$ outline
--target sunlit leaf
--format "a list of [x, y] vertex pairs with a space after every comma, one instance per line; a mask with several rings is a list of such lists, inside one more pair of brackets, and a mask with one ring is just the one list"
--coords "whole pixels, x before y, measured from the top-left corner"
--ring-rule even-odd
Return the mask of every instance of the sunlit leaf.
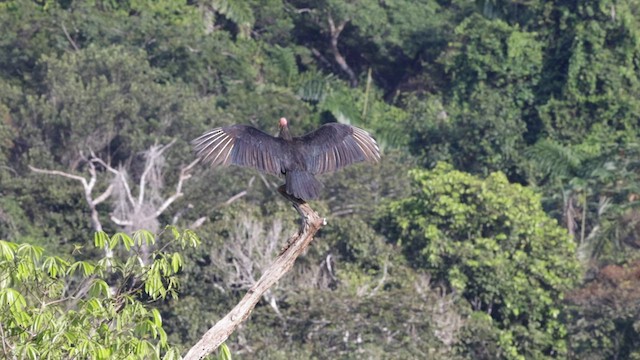
[[107, 243], [109, 243], [109, 238], [107, 234], [103, 231], [98, 231], [94, 233], [94, 243], [97, 248], [104, 248]]
[[68, 270], [68, 274], [74, 274], [79, 267], [83, 270], [83, 274], [85, 277], [89, 276], [93, 274], [95, 269], [95, 266], [85, 261], [78, 261], [70, 266]]
[[178, 253], [173, 253], [171, 257], [171, 263], [173, 272], [176, 273], [179, 271], [182, 264], [182, 259], [180, 254]]
[[90, 295], [96, 297], [103, 295], [103, 296], [108, 297], [109, 297], [110, 293], [109, 287], [108, 285], [104, 280], [100, 279], [95, 279], [92, 283], [92, 284], [90, 288]]
[[21, 244], [18, 249], [18, 253], [23, 256], [27, 256], [34, 262], [38, 261], [41, 257], [43, 253], [44, 249], [42, 247], [30, 245], [31, 244]]
[[14, 243], [9, 242], [2, 240], [0, 240], [0, 254], [5, 260], [9, 261], [13, 261], [18, 245]]
[[224, 344], [221, 344], [218, 350], [218, 359], [221, 360], [232, 360], [231, 352], [225, 342]]
[[151, 313], [154, 325], [158, 327], [161, 327], [162, 325], [162, 319], [160, 313], [157, 309], [151, 309]]
[[0, 289], [0, 305], [4, 307], [9, 307], [13, 311], [19, 311], [17, 312], [23, 311], [26, 305], [26, 301], [24, 297], [17, 290], [10, 288]]

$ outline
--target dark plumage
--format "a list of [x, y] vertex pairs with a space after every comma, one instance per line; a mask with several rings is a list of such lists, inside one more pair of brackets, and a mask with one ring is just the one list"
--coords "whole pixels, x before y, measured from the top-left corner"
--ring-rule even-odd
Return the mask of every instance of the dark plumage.
[[364, 130], [348, 125], [336, 123], [329, 123], [301, 137], [291, 137], [286, 118], [281, 118], [279, 123], [280, 131], [276, 138], [253, 127], [244, 125], [234, 125], [216, 128], [192, 141], [198, 156], [213, 166], [228, 165], [235, 165], [255, 168], [266, 173], [285, 176], [285, 189], [287, 193], [301, 199], [310, 199], [317, 198], [322, 185], [313, 175], [339, 170], [350, 164], [365, 161], [376, 162], [380, 160], [380, 152], [376, 141]]

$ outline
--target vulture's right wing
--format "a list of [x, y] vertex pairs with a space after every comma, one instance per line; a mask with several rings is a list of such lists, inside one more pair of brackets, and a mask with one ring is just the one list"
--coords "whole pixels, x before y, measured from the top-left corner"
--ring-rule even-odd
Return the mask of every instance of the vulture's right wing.
[[263, 172], [279, 175], [284, 172], [284, 157], [288, 154], [284, 148], [283, 140], [272, 136], [250, 126], [242, 125], [233, 125], [214, 129], [191, 141], [198, 156], [213, 166], [228, 165], [235, 165], [255, 168]]
[[303, 153], [306, 164], [306, 169], [315, 174], [319, 174], [334, 171], [342, 168], [350, 164], [365, 161], [378, 162], [380, 159], [380, 151], [376, 142], [370, 134], [359, 128], [344, 124], [334, 123], [330, 123], [322, 126], [316, 130], [294, 140], [299, 149]]

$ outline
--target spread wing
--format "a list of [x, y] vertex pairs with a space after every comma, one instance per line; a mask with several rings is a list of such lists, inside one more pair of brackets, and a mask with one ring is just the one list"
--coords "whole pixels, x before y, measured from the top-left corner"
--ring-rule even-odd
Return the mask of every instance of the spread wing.
[[198, 156], [213, 166], [235, 165], [255, 168], [263, 172], [278, 175], [284, 173], [284, 158], [287, 154], [282, 139], [276, 138], [250, 126], [242, 125], [234, 125], [216, 128], [191, 141]]
[[306, 169], [314, 174], [319, 174], [334, 171], [342, 168], [350, 164], [365, 161], [378, 162], [380, 159], [380, 150], [374, 138], [367, 132], [359, 128], [348, 125], [336, 123], [330, 123], [322, 126], [316, 130], [294, 140], [303, 154], [306, 165]]

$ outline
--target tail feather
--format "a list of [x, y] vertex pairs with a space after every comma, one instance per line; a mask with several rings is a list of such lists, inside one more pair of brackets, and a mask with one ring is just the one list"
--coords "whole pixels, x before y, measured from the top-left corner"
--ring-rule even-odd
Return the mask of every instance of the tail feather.
[[286, 184], [285, 188], [287, 193], [303, 200], [314, 199], [318, 197], [323, 186], [321, 182], [316, 179], [311, 173], [302, 171], [287, 171], [285, 175], [286, 180]]

